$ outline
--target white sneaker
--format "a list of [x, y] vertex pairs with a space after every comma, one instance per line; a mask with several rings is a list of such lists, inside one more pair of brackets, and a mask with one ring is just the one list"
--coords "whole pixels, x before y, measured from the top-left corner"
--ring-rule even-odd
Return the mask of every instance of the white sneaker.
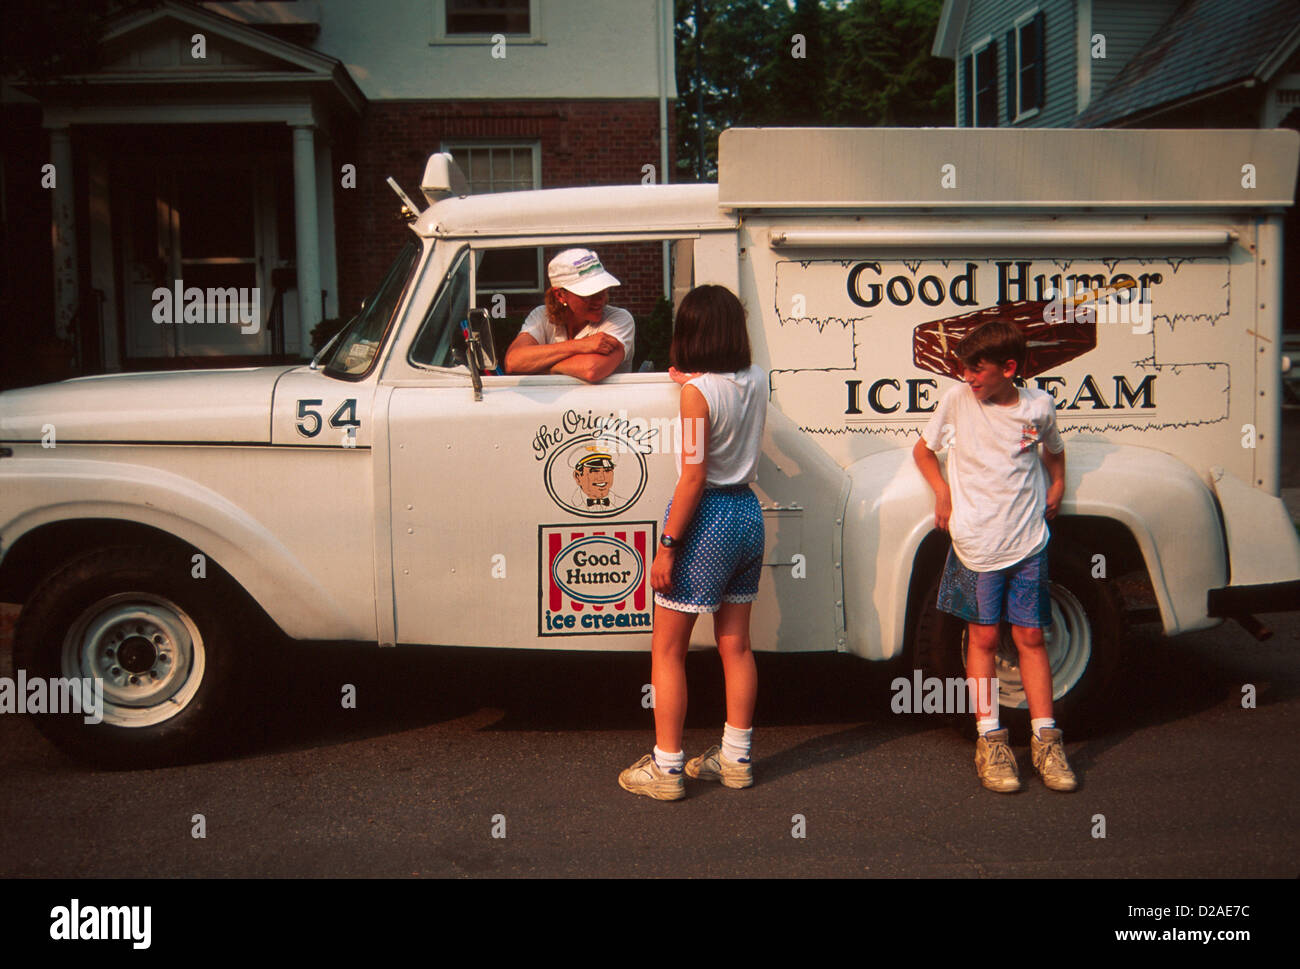
[[739, 761], [731, 761], [722, 754], [720, 745], [714, 745], [703, 754], [690, 760], [685, 767], [686, 774], [695, 779], [708, 780], [719, 780], [724, 786], [734, 789], [749, 788], [753, 783], [752, 765], [749, 760]]
[[676, 800], [685, 797], [684, 779], [681, 772], [667, 772], [658, 767], [652, 754], [647, 754], [619, 775], [619, 784], [624, 790], [662, 800]]

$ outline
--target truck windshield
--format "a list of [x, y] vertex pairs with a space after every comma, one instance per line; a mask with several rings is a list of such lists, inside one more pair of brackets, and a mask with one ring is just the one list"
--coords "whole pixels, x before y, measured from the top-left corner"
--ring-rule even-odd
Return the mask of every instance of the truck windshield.
[[378, 354], [389, 326], [408, 284], [412, 278], [420, 255], [420, 245], [412, 240], [401, 251], [386, 274], [379, 287], [365, 303], [360, 313], [349, 322], [323, 363], [324, 372], [338, 376], [361, 376], [369, 370]]

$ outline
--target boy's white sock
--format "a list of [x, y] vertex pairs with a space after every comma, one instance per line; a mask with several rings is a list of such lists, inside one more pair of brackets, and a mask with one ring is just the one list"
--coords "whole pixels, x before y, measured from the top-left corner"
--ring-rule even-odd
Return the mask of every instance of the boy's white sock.
[[1030, 721], [1034, 736], [1041, 741], [1041, 730], [1045, 728], [1055, 728], [1056, 724], [1054, 718], [1037, 718]]
[[681, 772], [685, 762], [685, 754], [684, 750], [673, 753], [664, 752], [656, 745], [653, 750], [653, 755], [656, 765], [663, 771], [667, 772], [672, 771]]
[[977, 718], [977, 729], [979, 736], [983, 736], [988, 733], [999, 729], [999, 717], [996, 716], [988, 718]]
[[725, 722], [721, 746], [721, 752], [729, 761], [747, 761], [750, 757], [752, 733], [752, 728], [742, 729], [736, 728]]

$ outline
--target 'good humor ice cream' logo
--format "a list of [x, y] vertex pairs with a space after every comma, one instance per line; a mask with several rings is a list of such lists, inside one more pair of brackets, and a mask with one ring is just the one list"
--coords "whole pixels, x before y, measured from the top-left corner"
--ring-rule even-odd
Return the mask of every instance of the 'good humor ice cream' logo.
[[647, 567], [656, 547], [656, 522], [602, 524], [539, 525], [539, 595], [538, 636], [644, 633], [652, 630], [652, 596]]
[[624, 599], [641, 584], [644, 573], [644, 562], [635, 549], [619, 539], [600, 535], [594, 535], [569, 544], [551, 563], [552, 580], [564, 594], [575, 600], [596, 604], [612, 603]]

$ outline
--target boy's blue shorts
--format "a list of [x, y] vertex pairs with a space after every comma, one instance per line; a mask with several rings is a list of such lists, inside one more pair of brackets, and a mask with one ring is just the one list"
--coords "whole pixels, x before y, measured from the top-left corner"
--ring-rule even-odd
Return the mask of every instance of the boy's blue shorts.
[[1004, 569], [988, 572], [974, 572], [966, 567], [950, 548], [940, 585], [937, 605], [939, 610], [970, 622], [985, 625], [997, 624], [1005, 618], [1011, 624], [1023, 627], [1045, 628], [1052, 625], [1047, 550], [1046, 545], [1042, 550]]
[[715, 613], [723, 602], [742, 603], [756, 600], [765, 544], [765, 532], [760, 503], [747, 484], [729, 488], [706, 488], [694, 518], [684, 535], [673, 565], [671, 592], [666, 596], [655, 593], [655, 603], [681, 612]]

